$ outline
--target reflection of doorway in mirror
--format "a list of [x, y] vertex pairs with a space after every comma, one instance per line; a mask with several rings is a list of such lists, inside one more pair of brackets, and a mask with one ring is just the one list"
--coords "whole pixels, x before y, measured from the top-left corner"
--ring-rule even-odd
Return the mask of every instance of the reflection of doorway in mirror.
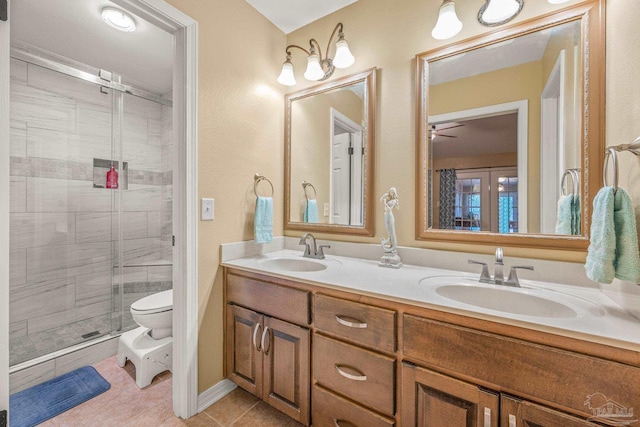
[[331, 108], [331, 157], [330, 166], [331, 170], [330, 179], [330, 212], [329, 223], [336, 224], [363, 225], [363, 192], [364, 188], [363, 165], [364, 159], [362, 137], [362, 126], [349, 118], [334, 108]]

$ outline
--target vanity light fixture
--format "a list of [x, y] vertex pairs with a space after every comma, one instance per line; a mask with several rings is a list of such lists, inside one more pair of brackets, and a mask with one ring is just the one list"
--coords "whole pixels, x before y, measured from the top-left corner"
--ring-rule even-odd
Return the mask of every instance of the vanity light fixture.
[[568, 2], [570, 0], [549, 0], [547, 1], [551, 4], [560, 4]]
[[106, 7], [102, 9], [101, 14], [103, 21], [110, 26], [118, 30], [125, 32], [131, 32], [135, 31], [136, 27], [135, 21], [130, 15], [119, 9], [111, 7]]
[[[281, 73], [277, 80], [281, 84], [288, 86], [294, 86], [296, 82], [293, 71], [293, 65], [291, 61], [291, 48], [296, 48], [302, 50], [308, 55], [307, 62], [307, 68], [303, 76], [308, 80], [315, 81], [328, 79], [333, 73], [336, 68], [348, 68], [356, 61], [350, 50], [347, 42], [344, 38], [342, 23], [338, 23], [331, 34], [325, 53], [327, 57], [323, 58], [322, 52], [319, 44], [313, 37], [309, 42], [311, 49], [307, 50], [297, 45], [289, 45], [286, 49], [286, 60], [283, 65]], [[333, 39], [337, 32], [338, 38], [335, 47], [336, 51], [333, 59], [329, 55], [329, 50]]]
[[486, 0], [486, 2], [479, 10], [477, 18], [480, 23], [485, 26], [494, 26], [501, 25], [510, 21], [518, 15], [524, 6], [524, 0]]
[[463, 26], [462, 22], [457, 17], [455, 9], [455, 4], [453, 0], [444, 0], [441, 5], [439, 11], [438, 19], [436, 24], [432, 31], [432, 37], [438, 40], [444, 40], [453, 37], [460, 32]]

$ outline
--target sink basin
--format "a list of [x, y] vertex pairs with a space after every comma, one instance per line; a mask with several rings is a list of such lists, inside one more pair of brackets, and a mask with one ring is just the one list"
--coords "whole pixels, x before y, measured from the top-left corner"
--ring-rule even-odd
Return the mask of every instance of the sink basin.
[[320, 262], [313, 260], [302, 258], [268, 258], [259, 262], [266, 268], [293, 272], [311, 272], [324, 270], [328, 267]]
[[443, 297], [467, 304], [498, 311], [529, 316], [560, 318], [570, 318], [577, 317], [577, 312], [569, 306], [535, 294], [528, 290], [520, 288], [504, 288], [466, 285], [462, 284], [458, 285], [437, 286], [436, 292]]
[[543, 288], [524, 286], [520, 288], [480, 283], [477, 279], [465, 276], [433, 276], [424, 278], [419, 282], [421, 286], [427, 286], [426, 290], [433, 302], [465, 308], [469, 306], [479, 309], [483, 309], [510, 314], [542, 318], [567, 319], [576, 318], [588, 313], [597, 316], [603, 316], [602, 309], [590, 301], [561, 292]]

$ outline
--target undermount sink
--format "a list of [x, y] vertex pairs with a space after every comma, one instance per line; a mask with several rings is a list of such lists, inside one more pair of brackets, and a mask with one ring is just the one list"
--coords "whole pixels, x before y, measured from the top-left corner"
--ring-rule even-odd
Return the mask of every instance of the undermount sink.
[[293, 272], [311, 272], [324, 270], [328, 267], [320, 262], [303, 258], [295, 258], [283, 257], [281, 258], [271, 258], [260, 261], [263, 267], [271, 269]]
[[510, 287], [502, 285], [485, 284], [467, 277], [441, 276], [434, 276], [421, 279], [420, 285], [425, 285], [437, 301], [439, 298], [483, 309], [512, 314], [542, 318], [568, 319], [578, 317], [588, 311], [595, 315], [602, 315], [596, 306], [592, 302], [560, 292], [544, 289], [525, 287]]

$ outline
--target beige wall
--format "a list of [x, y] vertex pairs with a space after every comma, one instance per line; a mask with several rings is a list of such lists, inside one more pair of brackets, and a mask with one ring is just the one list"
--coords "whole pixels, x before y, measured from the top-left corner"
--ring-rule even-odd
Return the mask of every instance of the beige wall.
[[200, 222], [198, 235], [199, 277], [198, 289], [199, 305], [199, 392], [205, 391], [223, 378], [222, 352], [223, 332], [222, 278], [219, 266], [219, 244], [253, 239], [253, 213], [255, 205], [253, 190], [253, 175], [257, 172], [269, 178], [275, 187], [274, 202], [274, 235], [282, 235], [283, 211], [283, 89], [276, 81], [283, 59], [286, 36], [243, 0], [166, 0], [171, 4], [198, 21], [199, 45], [199, 145], [199, 197], [215, 197], [215, 221]]
[[528, 117], [527, 162], [528, 175], [527, 184], [527, 229], [533, 233], [539, 232], [540, 214], [540, 180], [539, 176], [540, 166], [540, 96], [543, 85], [541, 61], [534, 61], [511, 67], [497, 70], [429, 87], [429, 105], [430, 115], [437, 115], [522, 100], [527, 100]]
[[[336, 22], [343, 22], [345, 36], [356, 59], [355, 65], [346, 70], [336, 70], [336, 78], [372, 67], [378, 67], [378, 104], [377, 108], [375, 193], [376, 235], [370, 238], [354, 237], [345, 237], [344, 240], [373, 243], [379, 243], [385, 232], [383, 222], [382, 207], [376, 199], [392, 186], [397, 187], [403, 208], [395, 214], [399, 244], [403, 246], [425, 247], [449, 250], [492, 253], [496, 248], [488, 246], [416, 241], [414, 232], [415, 214], [415, 55], [447, 44], [492, 31], [477, 22], [476, 17], [479, 6], [468, 2], [457, 2], [456, 7], [459, 18], [464, 24], [463, 30], [454, 38], [443, 42], [433, 39], [430, 33], [436, 21], [441, 0], [404, 0], [392, 2], [385, 0], [361, 0], [302, 28], [288, 35], [287, 42], [306, 46], [310, 38], [317, 38], [324, 46]], [[506, 255], [577, 261], [584, 261], [584, 252], [553, 251], [524, 248], [506, 248]], [[580, 2], [576, 0], [560, 5], [552, 5], [543, 0], [527, 1], [521, 13], [513, 22], [519, 22]], [[311, 84], [302, 77], [306, 64], [304, 54], [295, 51], [292, 58], [298, 84], [291, 91], [299, 90]], [[317, 234], [321, 237], [332, 238], [336, 236]], [[285, 232], [294, 236], [300, 233]], [[538, 166], [530, 164], [532, 170]]]

